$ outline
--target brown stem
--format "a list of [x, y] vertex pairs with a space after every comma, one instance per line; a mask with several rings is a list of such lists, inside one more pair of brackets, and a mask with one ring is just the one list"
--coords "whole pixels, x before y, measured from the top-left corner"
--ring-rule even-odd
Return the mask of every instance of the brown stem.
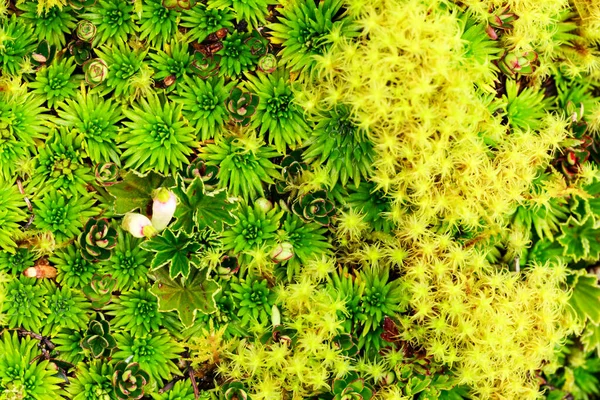
[[194, 391], [194, 395], [197, 400], [199, 397], [199, 391], [195, 378], [194, 373], [194, 369], [190, 366], [188, 370], [188, 372], [192, 385]]

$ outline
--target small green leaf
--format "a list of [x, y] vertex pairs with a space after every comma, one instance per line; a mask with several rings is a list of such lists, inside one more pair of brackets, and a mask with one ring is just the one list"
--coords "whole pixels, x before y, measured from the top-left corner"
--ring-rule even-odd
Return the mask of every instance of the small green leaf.
[[154, 189], [163, 186], [168, 186], [172, 183], [172, 179], [163, 176], [154, 172], [151, 172], [143, 176], [133, 170], [125, 175], [122, 181], [107, 188], [108, 192], [116, 199], [113, 204], [115, 214], [123, 214], [140, 209], [141, 212], [145, 212], [146, 208], [152, 203], [152, 193]]
[[590, 322], [587, 325], [581, 337], [581, 340], [584, 347], [585, 352], [589, 352], [595, 350], [596, 350], [600, 356], [600, 324], [594, 324]]
[[557, 238], [558, 242], [564, 246], [564, 250], [563, 255], [572, 257], [575, 262], [585, 259], [598, 259], [600, 256], [600, 241], [598, 235], [600, 226], [595, 222], [592, 216], [587, 215], [584, 219], [580, 221], [571, 216], [566, 222], [561, 224], [562, 235]]
[[186, 189], [178, 187], [172, 190], [179, 199], [179, 203], [175, 213], [176, 221], [173, 225], [173, 230], [182, 229], [191, 234], [195, 226], [199, 229], [209, 227], [218, 232], [223, 231], [225, 224], [230, 225], [234, 223], [234, 218], [231, 213], [238, 205], [228, 201], [226, 192], [222, 191], [212, 194], [205, 193], [204, 188], [204, 184], [200, 178], [195, 178]]
[[186, 328], [191, 326], [194, 322], [197, 311], [207, 314], [214, 312], [217, 308], [213, 297], [220, 289], [218, 283], [208, 277], [206, 271], [193, 270], [188, 279], [178, 278], [174, 280], [170, 278], [169, 274], [166, 268], [162, 268], [153, 273], [156, 280], [150, 291], [158, 297], [159, 310], [163, 312], [172, 311], [176, 311], [181, 321]]
[[600, 288], [597, 283], [597, 277], [594, 275], [582, 275], [576, 275], [574, 283], [572, 285], [573, 291], [569, 303], [579, 318], [583, 321], [589, 319], [592, 323], [596, 325], [600, 324]]
[[142, 243], [140, 247], [145, 250], [154, 252], [156, 253], [151, 264], [151, 268], [155, 270], [168, 265], [170, 276], [172, 279], [180, 275], [187, 279], [192, 265], [196, 267], [201, 263], [197, 254], [200, 250], [200, 246], [193, 238], [182, 231], [175, 233], [170, 229], [165, 229], [162, 234]]

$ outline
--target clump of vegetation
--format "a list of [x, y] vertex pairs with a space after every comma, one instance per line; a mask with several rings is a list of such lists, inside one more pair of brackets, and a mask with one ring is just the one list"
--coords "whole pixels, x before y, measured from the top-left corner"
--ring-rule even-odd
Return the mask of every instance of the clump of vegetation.
[[389, 0], [211, 0], [207, 1], [35, 0], [12, 2], [0, 0], [0, 399], [152, 399], [156, 400], [233, 399], [561, 399], [588, 400], [600, 394], [600, 288], [598, 277], [600, 214], [600, 61], [598, 54], [600, 8], [592, 2]]

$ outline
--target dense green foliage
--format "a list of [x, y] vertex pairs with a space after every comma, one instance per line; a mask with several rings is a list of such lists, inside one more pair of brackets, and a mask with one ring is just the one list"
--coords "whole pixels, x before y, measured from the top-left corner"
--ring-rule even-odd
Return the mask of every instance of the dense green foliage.
[[405, 0], [0, 0], [0, 399], [55, 400], [265, 400], [592, 399], [600, 397], [600, 269], [600, 5], [597, 1]]

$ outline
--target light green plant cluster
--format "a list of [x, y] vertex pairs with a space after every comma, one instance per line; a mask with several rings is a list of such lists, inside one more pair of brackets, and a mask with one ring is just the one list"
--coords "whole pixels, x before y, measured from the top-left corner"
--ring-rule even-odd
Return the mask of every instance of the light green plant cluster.
[[555, 348], [570, 334], [581, 330], [581, 323], [567, 312], [569, 295], [565, 287], [568, 272], [564, 264], [533, 264], [523, 276], [509, 270], [498, 270], [488, 264], [483, 255], [472, 249], [466, 249], [449, 241], [445, 236], [431, 236], [412, 243], [413, 252], [406, 267], [406, 282], [411, 294], [410, 305], [414, 312], [412, 316], [403, 318], [401, 336], [406, 340], [423, 345], [436, 360], [453, 367], [461, 384], [468, 384], [482, 398], [495, 398], [499, 396], [524, 399], [537, 398], [539, 390], [534, 372], [546, 362], [554, 359]]
[[[356, 18], [363, 31], [359, 41], [344, 41], [317, 59], [323, 78], [318, 84], [305, 85], [303, 106], [310, 109], [321, 103], [335, 105], [340, 103], [349, 105], [359, 127], [366, 130], [375, 149], [373, 182], [391, 198], [392, 208], [389, 218], [400, 225], [401, 234], [417, 237], [444, 220], [443, 230], [448, 231], [461, 227], [471, 230], [505, 225], [505, 216], [523, 196], [538, 170], [549, 162], [552, 154], [566, 135], [566, 122], [555, 116], [546, 116], [539, 132], [512, 131], [502, 124], [502, 118], [490, 110], [496, 100], [481, 95], [472, 83], [484, 85], [490, 82], [473, 82], [468, 68], [461, 67], [463, 42], [459, 39], [461, 27], [456, 18], [442, 10], [443, 6], [411, 0], [400, 7], [393, 2], [381, 1], [359, 9]], [[417, 67], [419, 73], [416, 77], [413, 72]], [[488, 68], [495, 68], [488, 62]]]
[[226, 353], [223, 361], [218, 368], [221, 374], [231, 380], [242, 382], [253, 399], [272, 399], [284, 397], [286, 393], [294, 398], [305, 398], [317, 394], [328, 387], [332, 379], [342, 377], [351, 370], [351, 360], [344, 356], [333, 340], [341, 330], [342, 321], [337, 317], [337, 311], [343, 308], [343, 303], [335, 300], [313, 279], [307, 276], [301, 276], [297, 282], [278, 289], [278, 301], [281, 305], [281, 315], [286, 317], [280, 321], [279, 310], [272, 316], [274, 328], [283, 328], [295, 333], [291, 338], [286, 338], [264, 345], [256, 338], [252, 340], [241, 340], [235, 349]]

